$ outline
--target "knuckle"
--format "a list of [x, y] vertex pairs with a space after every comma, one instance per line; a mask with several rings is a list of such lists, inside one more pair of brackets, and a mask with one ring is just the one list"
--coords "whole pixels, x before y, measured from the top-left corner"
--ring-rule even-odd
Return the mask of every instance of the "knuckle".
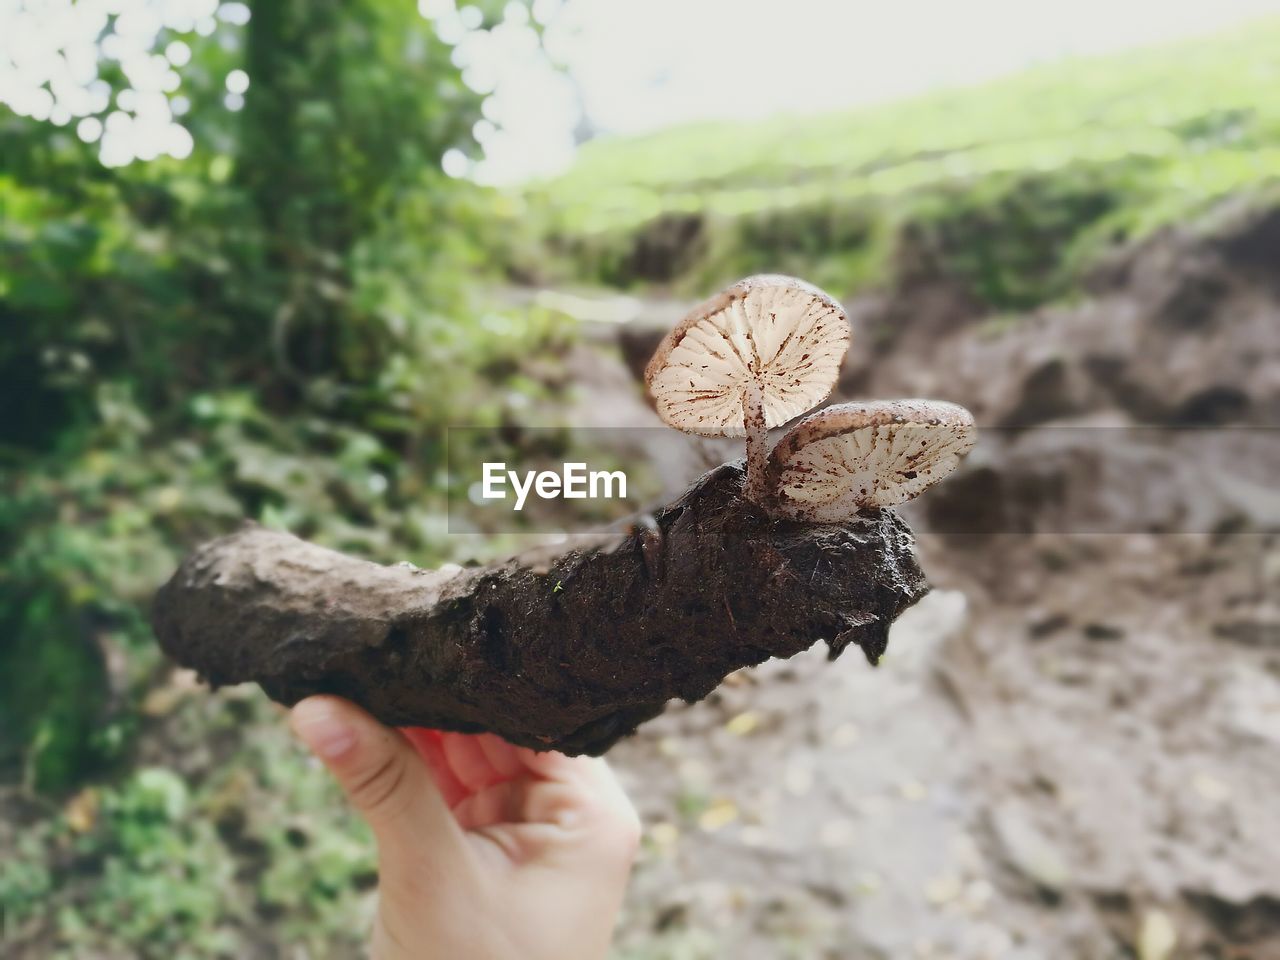
[[407, 767], [402, 757], [392, 752], [355, 778], [348, 790], [349, 797], [354, 805], [363, 812], [377, 814], [388, 808], [399, 794], [407, 772]]

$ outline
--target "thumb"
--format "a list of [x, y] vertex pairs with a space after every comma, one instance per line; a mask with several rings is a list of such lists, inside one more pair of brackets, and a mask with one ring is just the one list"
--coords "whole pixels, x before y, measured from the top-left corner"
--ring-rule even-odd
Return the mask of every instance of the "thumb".
[[334, 696], [315, 696], [299, 702], [291, 711], [291, 727], [335, 777], [357, 811], [369, 823], [383, 851], [403, 850], [429, 839], [437, 855], [450, 836], [461, 838], [455, 820], [415, 748], [397, 731], [383, 725], [353, 703]]

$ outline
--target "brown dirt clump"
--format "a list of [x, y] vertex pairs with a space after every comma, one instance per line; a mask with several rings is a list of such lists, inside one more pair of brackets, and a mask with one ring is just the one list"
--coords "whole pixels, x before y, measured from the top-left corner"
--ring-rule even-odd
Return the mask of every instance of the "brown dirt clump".
[[256, 680], [272, 698], [288, 705], [317, 692], [347, 696], [388, 724], [499, 734], [513, 743], [572, 754], [601, 754], [676, 697], [691, 703], [706, 697], [730, 671], [774, 657], [789, 657], [824, 639], [833, 658], [852, 642], [874, 663], [885, 650], [889, 625], [928, 590], [907, 525], [891, 510], [872, 511], [845, 524], [811, 525], [774, 519], [741, 497], [742, 467], [735, 462], [713, 470], [636, 532], [597, 549], [567, 554], [545, 565], [519, 557], [497, 566], [429, 572], [403, 565], [384, 567], [315, 546], [281, 533], [253, 527], [203, 546], [192, 554], [157, 596], [152, 620], [165, 652], [216, 686]]

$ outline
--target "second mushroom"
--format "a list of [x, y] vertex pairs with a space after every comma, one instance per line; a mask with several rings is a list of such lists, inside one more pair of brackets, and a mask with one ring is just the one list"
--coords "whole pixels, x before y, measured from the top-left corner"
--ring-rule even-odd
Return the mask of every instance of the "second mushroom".
[[645, 371], [645, 380], [658, 415], [672, 427], [704, 437], [746, 436], [746, 498], [780, 516], [820, 523], [840, 522], [864, 508], [889, 506], [914, 497], [950, 473], [975, 443], [973, 415], [957, 405], [927, 400], [870, 401], [834, 405], [801, 421], [768, 453], [766, 432], [816, 408], [831, 393], [850, 342], [850, 327], [843, 307], [825, 292], [793, 277], [759, 274], [738, 282], [691, 310], [661, 342]]

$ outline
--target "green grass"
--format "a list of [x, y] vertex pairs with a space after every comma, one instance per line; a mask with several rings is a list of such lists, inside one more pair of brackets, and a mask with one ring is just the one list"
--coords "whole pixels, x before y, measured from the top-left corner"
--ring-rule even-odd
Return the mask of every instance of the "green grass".
[[367, 829], [349, 809], [332, 779], [293, 740], [281, 716], [253, 692], [187, 696], [163, 720], [163, 741], [176, 756], [175, 767], [142, 765], [116, 782], [91, 785], [42, 818], [21, 828], [16, 843], [0, 861], [0, 955], [60, 960], [91, 956], [124, 956], [170, 960], [260, 955], [264, 940], [283, 956], [359, 956], [371, 922], [376, 875], [373, 843]]
[[[1267, 20], [1214, 37], [1111, 56], [1067, 61], [975, 87], [834, 114], [784, 117], [752, 124], [718, 123], [676, 128], [640, 138], [603, 140], [585, 146], [575, 167], [562, 178], [530, 187], [526, 195], [546, 242], [570, 278], [619, 285], [654, 279], [698, 288], [756, 269], [798, 271], [843, 293], [891, 278], [894, 255], [909, 235], [913, 252], [930, 251], [996, 309], [1024, 309], [1068, 292], [1080, 269], [1106, 246], [1194, 216], [1225, 195], [1257, 187], [1280, 177], [1280, 20]], [[674, 243], [668, 235], [682, 217], [699, 225], [695, 238]]]

